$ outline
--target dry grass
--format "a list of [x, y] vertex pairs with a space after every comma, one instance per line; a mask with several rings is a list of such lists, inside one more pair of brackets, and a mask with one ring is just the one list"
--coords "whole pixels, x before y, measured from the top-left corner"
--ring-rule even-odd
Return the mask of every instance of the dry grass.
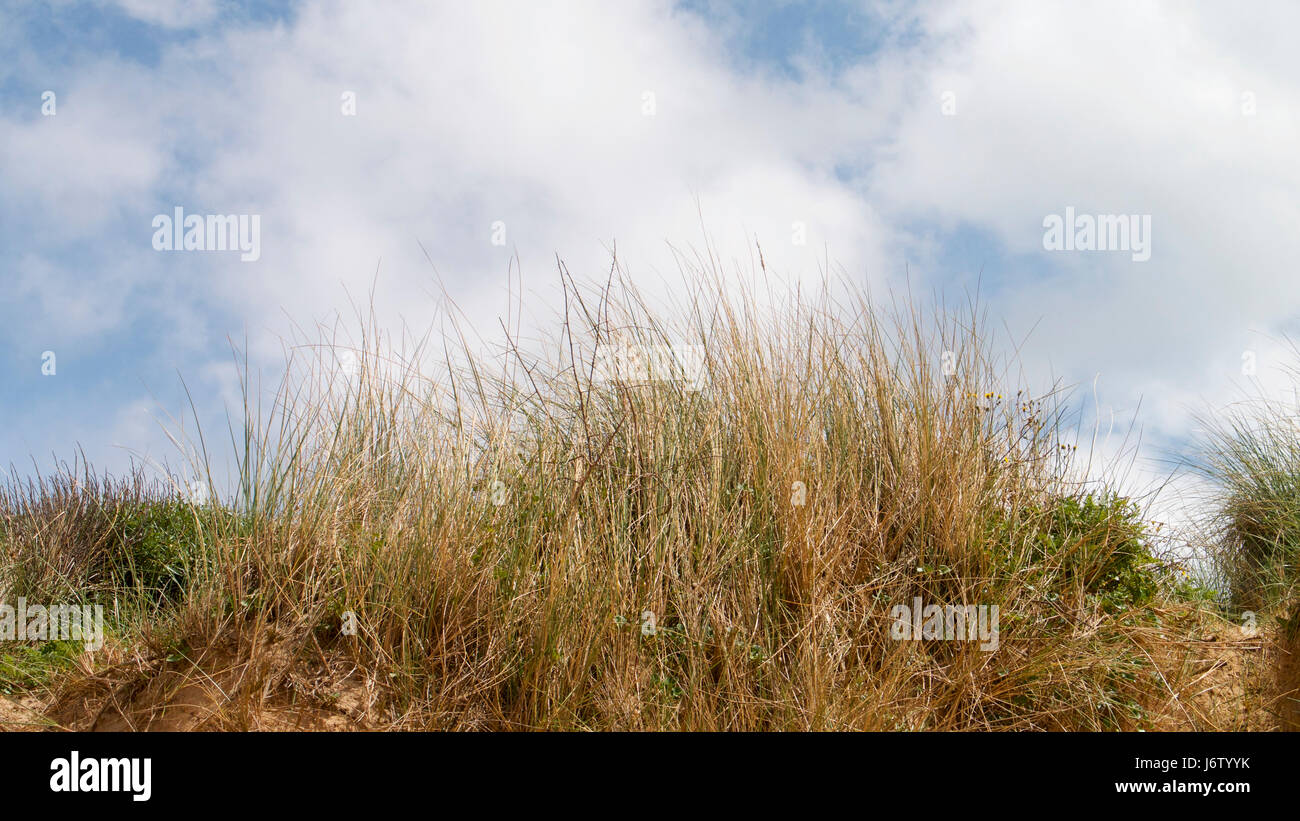
[[[1232, 610], [1239, 618], [1268, 627], [1270, 653], [1277, 660], [1270, 675], [1273, 685], [1268, 710], [1284, 729], [1300, 729], [1300, 571], [1300, 438], [1296, 406], [1259, 395], [1201, 420], [1204, 432], [1198, 465], [1215, 487], [1215, 504], [1205, 530], [1213, 534], [1213, 557], [1218, 574], [1229, 591]], [[1293, 387], [1300, 385], [1300, 371], [1290, 373]]]
[[[50, 720], [61, 726], [116, 728], [358, 727], [465, 729], [894, 730], [1216, 728], [1226, 719], [1178, 700], [1204, 674], [1198, 641], [1222, 624], [1175, 586], [1128, 501], [1078, 483], [1059, 431], [1057, 396], [1031, 397], [1007, 381], [1008, 364], [987, 360], [977, 313], [928, 321], [910, 310], [884, 311], [859, 293], [841, 301], [787, 294], [778, 308], [759, 308], [706, 267], [681, 309], [657, 313], [616, 272], [603, 288], [580, 287], [565, 276], [566, 312], [556, 338], [481, 357], [456, 329], [431, 344], [400, 348], [372, 332], [356, 347], [356, 373], [341, 372], [335, 344], [296, 348], [284, 382], [264, 409], [253, 385], [231, 435], [242, 470], [231, 505], [185, 504], [186, 518], [143, 551], [164, 569], [122, 573], [142, 563], [138, 530], [115, 525], [143, 505], [178, 504], [174, 490], [96, 485], [88, 477], [12, 485], [0, 502], [6, 590], [117, 601], [111, 647], [52, 678]], [[967, 641], [891, 639], [891, 608], [917, 597], [929, 604], [998, 606], [1001, 616], [997, 650]], [[655, 370], [603, 379], [596, 364], [619, 345], [699, 351], [703, 370], [697, 385]], [[197, 471], [207, 471], [207, 442], [180, 442], [199, 454]]]

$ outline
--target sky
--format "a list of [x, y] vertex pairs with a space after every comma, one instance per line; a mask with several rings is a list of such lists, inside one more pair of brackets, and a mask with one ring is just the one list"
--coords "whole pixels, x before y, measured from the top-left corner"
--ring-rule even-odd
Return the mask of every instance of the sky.
[[[975, 292], [997, 331], [1016, 344], [1027, 380], [1075, 386], [1084, 449], [1099, 459], [1129, 459], [1133, 492], [1160, 482], [1188, 447], [1197, 411], [1224, 405], [1255, 389], [1280, 395], [1300, 301], [1300, 139], [1300, 5], [1257, 1], [1244, 10], [1224, 3], [863, 2], [373, 3], [216, 0], [7, 0], [0, 12], [0, 310], [0, 460], [27, 474], [82, 453], [105, 471], [176, 458], [163, 426], [195, 409], [208, 425], [240, 402], [231, 342], [246, 347], [253, 367], [274, 373], [293, 328], [327, 324], [372, 292], [382, 322], [422, 329], [446, 315], [441, 289], [489, 336], [513, 286], [526, 292], [529, 320], [545, 328], [558, 289], [557, 256], [581, 279], [603, 276], [613, 247], [637, 284], [670, 293], [677, 269], [671, 248], [711, 246], [744, 267], [758, 239], [770, 270], [790, 283], [817, 283], [830, 266], [876, 293], [909, 291], [960, 305]], [[258, 215], [257, 252], [159, 250], [155, 220], [180, 206], [185, 214]], [[1069, 215], [1118, 219], [1139, 230], [1108, 237], [1117, 248], [1047, 247], [1047, 223]], [[1176, 519], [1180, 497], [1164, 493], [1152, 515]]]

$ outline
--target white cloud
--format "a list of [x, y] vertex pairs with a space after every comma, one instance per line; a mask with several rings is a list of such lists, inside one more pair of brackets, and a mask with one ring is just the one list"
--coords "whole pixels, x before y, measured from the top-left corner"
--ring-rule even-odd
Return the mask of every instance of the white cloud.
[[[258, 329], [279, 326], [282, 307], [298, 318], [321, 317], [344, 302], [340, 282], [363, 296], [382, 257], [377, 296], [386, 316], [400, 309], [416, 327], [433, 317], [433, 277], [416, 242], [424, 242], [453, 294], [485, 328], [503, 307], [510, 253], [518, 250], [528, 291], [554, 292], [556, 252], [581, 276], [598, 276], [608, 268], [607, 246], [616, 241], [622, 258], [636, 271], [675, 273], [667, 243], [701, 243], [701, 215], [724, 260], [749, 258], [757, 235], [769, 265], [779, 272], [812, 278], [825, 254], [855, 273], [883, 270], [884, 228], [874, 210], [831, 175], [836, 159], [853, 157], [853, 140], [870, 138], [873, 125], [853, 101], [824, 84], [777, 86], [732, 75], [715, 55], [719, 45], [691, 16], [667, 14], [663, 3], [545, 9], [516, 3], [441, 7], [412, 3], [388, 7], [389, 14], [342, 3], [304, 9], [291, 32], [236, 31], [166, 52], [158, 73], [189, 80], [156, 90], [150, 113], [170, 150], [193, 134], [185, 153], [199, 155], [187, 208], [263, 215], [263, 258], [255, 267], [214, 262], [211, 293]], [[347, 90], [357, 94], [357, 117], [342, 115], [340, 95]], [[489, 243], [492, 223], [506, 224], [506, 247]], [[145, 91], [143, 81], [120, 88], [119, 104]], [[807, 223], [807, 244], [791, 242], [793, 222]], [[654, 117], [642, 113], [647, 90], [654, 95]], [[268, 338], [263, 352], [279, 354]]]

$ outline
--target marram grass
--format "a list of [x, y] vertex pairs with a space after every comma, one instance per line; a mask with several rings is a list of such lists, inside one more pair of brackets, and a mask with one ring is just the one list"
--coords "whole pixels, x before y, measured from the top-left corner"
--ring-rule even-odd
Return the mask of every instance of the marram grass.
[[[1082, 484], [1061, 431], [1058, 395], [1033, 396], [1007, 379], [1009, 364], [989, 360], [976, 315], [923, 319], [917, 310], [883, 310], [861, 294], [809, 299], [794, 292], [766, 308], [704, 274], [682, 309], [657, 312], [622, 280], [584, 289], [565, 279], [566, 309], [553, 338], [481, 355], [458, 333], [401, 351], [373, 329], [342, 358], [332, 336], [295, 349], [282, 384], [266, 402], [246, 371], [244, 415], [229, 426], [239, 472], [231, 492], [185, 499], [184, 487], [96, 478], [86, 467], [28, 481], [15, 475], [0, 498], [0, 581], [6, 598], [97, 601], [109, 605], [108, 648], [9, 676], [14, 688], [45, 688], [40, 721], [66, 727], [243, 729], [273, 727], [536, 730], [1098, 730], [1227, 727], [1240, 719], [1191, 706], [1204, 632], [1230, 629], [1155, 555], [1135, 505], [1095, 480]], [[940, 606], [998, 608], [996, 650], [963, 640], [901, 640], [891, 633], [894, 607], [919, 601]], [[208, 482], [209, 435], [177, 442], [198, 456], [192, 472]]]

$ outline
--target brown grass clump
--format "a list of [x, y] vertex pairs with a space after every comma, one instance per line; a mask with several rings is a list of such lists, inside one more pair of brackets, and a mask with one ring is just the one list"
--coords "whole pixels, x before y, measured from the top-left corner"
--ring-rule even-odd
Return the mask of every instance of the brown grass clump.
[[[705, 269], [682, 310], [656, 311], [617, 275], [603, 288], [583, 288], [565, 276], [566, 311], [555, 337], [535, 344], [512, 338], [498, 355], [481, 355], [454, 330], [433, 365], [431, 345], [401, 349], [373, 332], [352, 352], [355, 370], [338, 368], [338, 346], [296, 348], [283, 383], [265, 410], [249, 385], [244, 419], [233, 425], [240, 471], [232, 494], [182, 502], [173, 491], [106, 490], [107, 486], [32, 485], [0, 499], [6, 589], [117, 601], [111, 646], [53, 679], [49, 720], [62, 727], [228, 729], [260, 727], [611, 730], [1083, 730], [1152, 728], [1174, 713], [1183, 726], [1208, 729], [1217, 719], [1178, 707], [1178, 696], [1198, 673], [1195, 647], [1211, 618], [1176, 589], [1129, 500], [1077, 480], [1053, 395], [1032, 398], [989, 358], [975, 319], [924, 321], [916, 312], [882, 312], [863, 295], [809, 300], [794, 292], [770, 309], [722, 288], [721, 277]], [[894, 638], [895, 606], [925, 604], [999, 608], [996, 650], [976, 641]], [[198, 474], [209, 481], [205, 444], [199, 442]]]

